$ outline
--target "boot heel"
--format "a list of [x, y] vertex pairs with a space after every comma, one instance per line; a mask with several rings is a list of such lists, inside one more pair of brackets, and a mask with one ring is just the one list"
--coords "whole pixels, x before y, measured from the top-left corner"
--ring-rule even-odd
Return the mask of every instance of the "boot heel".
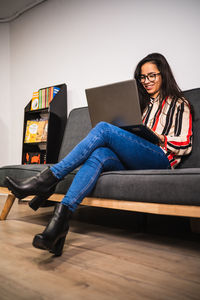
[[56, 256], [61, 256], [63, 251], [63, 248], [65, 243], [66, 235], [65, 235], [59, 239], [49, 252], [54, 254]]
[[29, 203], [30, 208], [31, 208], [36, 211], [40, 206], [44, 204], [44, 203], [53, 193], [53, 191], [51, 191], [51, 192], [45, 195], [41, 195], [43, 196], [39, 195], [35, 196]]
[[31, 208], [35, 211], [44, 203], [47, 198], [44, 198], [40, 196], [35, 196], [28, 204], [30, 208]]

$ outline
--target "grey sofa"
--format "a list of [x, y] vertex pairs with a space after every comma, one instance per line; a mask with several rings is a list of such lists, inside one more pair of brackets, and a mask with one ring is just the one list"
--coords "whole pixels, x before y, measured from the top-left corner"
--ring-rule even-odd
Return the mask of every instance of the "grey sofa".
[[[200, 218], [200, 88], [189, 90], [184, 92], [185, 97], [190, 101], [193, 107], [195, 114], [193, 121], [193, 130], [194, 134], [193, 141], [193, 150], [191, 154], [184, 158], [180, 166], [174, 170], [143, 170], [115, 171], [102, 173], [91, 195], [83, 200], [83, 205], [95, 206], [134, 211], [158, 214], [185, 216], [193, 218]], [[59, 161], [89, 132], [91, 126], [87, 107], [74, 109], [70, 114], [67, 123], [59, 156]], [[4, 185], [4, 179], [7, 175], [16, 178], [26, 178], [34, 175], [47, 166], [45, 165], [13, 165], [0, 168], [0, 193], [7, 193], [8, 195], [5, 205], [0, 216], [1, 220], [5, 220], [14, 201], [15, 197], [8, 191]], [[57, 185], [56, 192], [49, 199], [53, 201], [60, 201], [68, 189], [77, 171], [77, 169], [65, 177], [65, 179]]]

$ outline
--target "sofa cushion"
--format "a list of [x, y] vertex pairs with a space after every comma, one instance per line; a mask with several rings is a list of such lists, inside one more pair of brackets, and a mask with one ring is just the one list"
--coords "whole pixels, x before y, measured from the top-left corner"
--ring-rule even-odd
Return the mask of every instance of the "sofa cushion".
[[[200, 187], [199, 183], [200, 179], [200, 168], [188, 168], [186, 169], [164, 170], [143, 170], [115, 171], [102, 173], [93, 191], [89, 196], [100, 198], [106, 198], [141, 202], [162, 203], [169, 204], [200, 205]], [[13, 166], [7, 166], [3, 168], [0, 168], [0, 186], [4, 186], [4, 182], [5, 176], [10, 176], [16, 179], [21, 179], [28, 178], [35, 175], [47, 166], [45, 165], [15, 165]], [[76, 169], [65, 177], [56, 187], [56, 193], [61, 194], [65, 194], [70, 186], [75, 175], [78, 169]]]
[[188, 168], [186, 169], [164, 170], [151, 170], [129, 171], [115, 171], [102, 173], [93, 191], [90, 196], [95, 197], [117, 199], [141, 202], [149, 202], [171, 204], [200, 205], [200, 168]]

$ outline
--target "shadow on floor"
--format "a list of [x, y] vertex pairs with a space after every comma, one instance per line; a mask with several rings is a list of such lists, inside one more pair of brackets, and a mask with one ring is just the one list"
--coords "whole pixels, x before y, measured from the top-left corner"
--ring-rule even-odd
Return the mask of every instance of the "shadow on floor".
[[[192, 233], [190, 227], [190, 220], [186, 217], [182, 217], [159, 215], [139, 213], [111, 209], [80, 206], [74, 214], [71, 221], [71, 225], [73, 225], [73, 231], [79, 233], [83, 233], [90, 228], [86, 225], [96, 225], [97, 227], [95, 230], [105, 231], [105, 226], [107, 232], [111, 229], [116, 229], [119, 233], [120, 228], [124, 234], [130, 235], [130, 233], [140, 233], [159, 236], [172, 237], [185, 240], [191, 240], [200, 241], [200, 235]], [[45, 226], [47, 224], [53, 213], [54, 207], [50, 207], [46, 208], [40, 208], [36, 213], [30, 216], [21, 217], [20, 220], [26, 222], [28, 222]]]

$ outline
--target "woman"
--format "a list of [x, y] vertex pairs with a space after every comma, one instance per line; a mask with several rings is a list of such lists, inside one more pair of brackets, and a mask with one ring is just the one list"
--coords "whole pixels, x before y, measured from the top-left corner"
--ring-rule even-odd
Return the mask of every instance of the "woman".
[[35, 236], [33, 242], [34, 247], [47, 250], [53, 253], [57, 256], [61, 255], [66, 237], [69, 227], [68, 223], [71, 214], [77, 207], [81, 203], [82, 199], [90, 193], [94, 187], [102, 171], [120, 170], [129, 169], [166, 169], [175, 168], [180, 162], [182, 156], [190, 153], [192, 148], [192, 120], [189, 102], [184, 99], [180, 90], [176, 83], [170, 68], [164, 56], [158, 53], [154, 53], [149, 55], [139, 62], [136, 68], [134, 76], [137, 81], [143, 117], [143, 122], [159, 136], [160, 140], [160, 145], [155, 145], [129, 132], [112, 125], [105, 122], [101, 122], [94, 128], [90, 132], [63, 160], [51, 167], [46, 169], [36, 176], [21, 182], [17, 182], [7, 176], [6, 181], [6, 185], [16, 196], [21, 199], [29, 195], [36, 195], [34, 199], [30, 202], [30, 206], [36, 210], [54, 191], [57, 183], [61, 180], [70, 172], [82, 164], [82, 166], [75, 177], [67, 193], [60, 204], [58, 204], [52, 217], [44, 232]]

